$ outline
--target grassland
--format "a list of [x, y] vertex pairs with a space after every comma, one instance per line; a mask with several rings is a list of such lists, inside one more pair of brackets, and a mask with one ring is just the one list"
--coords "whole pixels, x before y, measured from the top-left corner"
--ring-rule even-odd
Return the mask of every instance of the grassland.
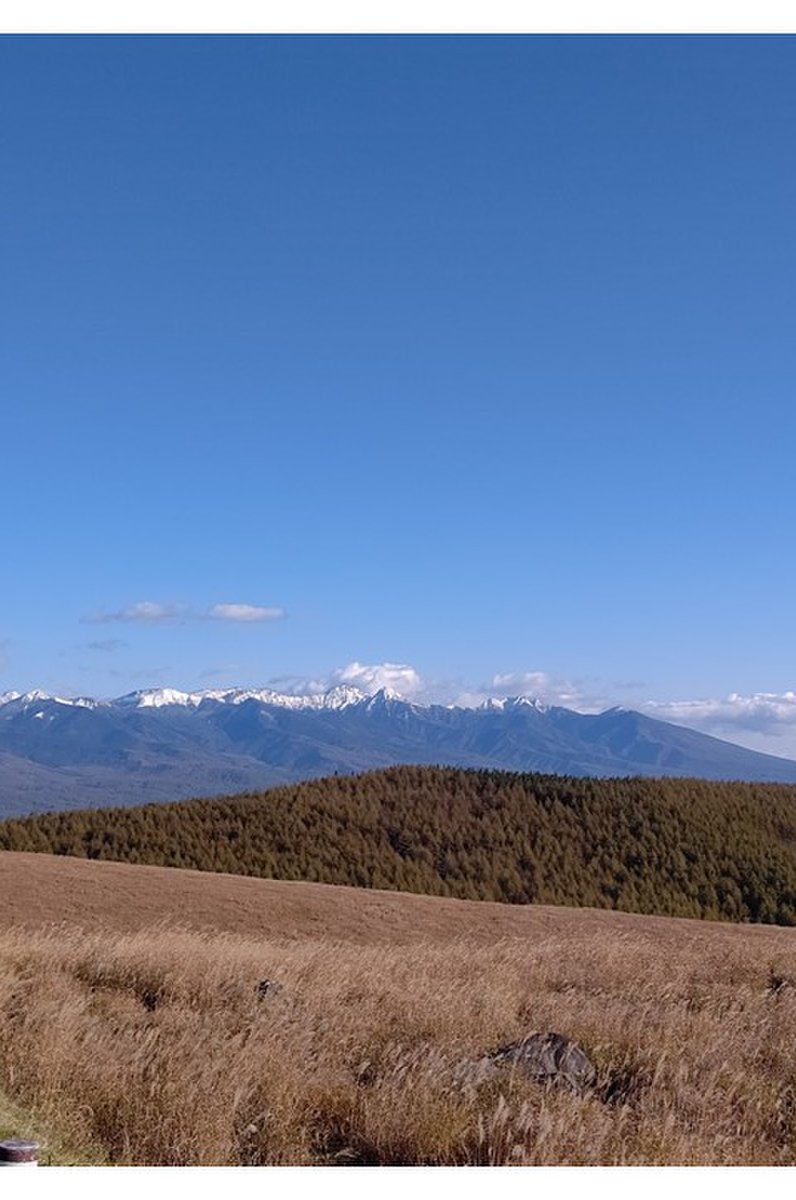
[[[743, 926], [585, 910], [511, 906], [27, 855], [0, 856], [0, 1092], [85, 1161], [149, 1164], [557, 1164], [790, 1164], [796, 1161], [796, 1062], [791, 1035], [796, 1009], [796, 932], [785, 928]], [[599, 1068], [598, 1086], [584, 1095], [542, 1087], [511, 1072], [478, 1088], [457, 1080], [456, 1064], [533, 1030], [557, 1029], [581, 1042]], [[258, 995], [263, 978], [279, 980], [281, 992]]]
[[58, 1132], [53, 1132], [53, 1128], [35, 1117], [29, 1110], [10, 1100], [4, 1093], [0, 1092], [0, 1140], [17, 1138], [22, 1133], [26, 1139], [38, 1142], [40, 1147], [38, 1161], [40, 1166], [78, 1166], [107, 1165], [102, 1152], [97, 1148], [90, 1149], [86, 1146], [79, 1152], [64, 1144]]

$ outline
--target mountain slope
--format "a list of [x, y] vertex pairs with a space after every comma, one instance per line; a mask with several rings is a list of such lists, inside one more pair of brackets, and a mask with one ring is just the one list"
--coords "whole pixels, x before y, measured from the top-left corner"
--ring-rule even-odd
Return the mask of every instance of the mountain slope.
[[752, 751], [630, 711], [616, 708], [594, 716], [518, 698], [491, 702], [477, 709], [411, 704], [385, 691], [369, 697], [351, 688], [337, 688], [320, 696], [283, 696], [271, 691], [237, 690], [185, 693], [169, 689], [138, 693], [108, 701], [51, 697], [40, 692], [0, 695], [0, 817], [52, 809], [171, 800], [196, 795], [252, 789], [337, 773], [353, 773], [396, 764], [436, 764], [601, 777], [639, 775], [796, 782], [796, 762]]

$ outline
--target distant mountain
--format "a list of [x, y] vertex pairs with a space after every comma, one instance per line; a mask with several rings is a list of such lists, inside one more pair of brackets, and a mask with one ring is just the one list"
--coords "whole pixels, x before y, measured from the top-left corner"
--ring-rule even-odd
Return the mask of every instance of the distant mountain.
[[398, 764], [432, 764], [584, 776], [671, 776], [796, 783], [796, 762], [756, 752], [618, 707], [593, 716], [523, 698], [495, 699], [475, 709], [413, 704], [386, 690], [371, 696], [346, 686], [318, 695], [289, 697], [267, 689], [231, 689], [188, 693], [167, 689], [136, 692], [111, 700], [55, 697], [39, 691], [0, 694], [0, 817], [49, 810], [174, 800], [190, 796], [232, 793], [338, 773], [347, 774]]

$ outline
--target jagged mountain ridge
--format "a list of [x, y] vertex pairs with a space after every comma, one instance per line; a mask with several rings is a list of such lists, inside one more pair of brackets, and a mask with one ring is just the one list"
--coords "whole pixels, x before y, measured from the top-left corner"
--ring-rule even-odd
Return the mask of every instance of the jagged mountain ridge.
[[[215, 701], [225, 703], [238, 704], [251, 699], [267, 704], [294, 709], [318, 708], [336, 709], [368, 699], [367, 694], [351, 686], [339, 685], [326, 691], [303, 695], [281, 693], [271, 688], [253, 689], [232, 688], [224, 689], [211, 689], [187, 693], [173, 688], [148, 689], [135, 691], [113, 699], [97, 699], [85, 696], [64, 698], [36, 689], [24, 694], [11, 690], [0, 695], [0, 708], [13, 704], [18, 712], [40, 702], [51, 701], [66, 707], [101, 708], [134, 708], [197, 707], [203, 703]], [[392, 698], [399, 698], [397, 693], [384, 690]]]
[[680, 776], [796, 783], [796, 762], [759, 753], [625, 709], [613, 708], [599, 714], [585, 714], [522, 697], [493, 700], [475, 709], [411, 703], [386, 690], [368, 696], [354, 688], [340, 687], [312, 696], [286, 696], [269, 689], [230, 689], [191, 693], [166, 688], [137, 692], [112, 700], [54, 697], [40, 691], [0, 695], [0, 817], [56, 809], [168, 800], [248, 790], [325, 775], [363, 771], [395, 764], [433, 764], [588, 776]]

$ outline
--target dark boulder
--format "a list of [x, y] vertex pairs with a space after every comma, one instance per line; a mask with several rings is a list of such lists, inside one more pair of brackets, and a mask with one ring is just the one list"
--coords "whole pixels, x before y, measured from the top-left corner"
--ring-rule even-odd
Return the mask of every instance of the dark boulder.
[[256, 992], [258, 999], [263, 1000], [279, 994], [282, 990], [282, 986], [278, 981], [271, 979], [263, 979], [256, 985]]
[[592, 1086], [596, 1078], [595, 1068], [581, 1047], [574, 1041], [557, 1032], [536, 1033], [502, 1047], [489, 1057], [497, 1066], [509, 1066], [521, 1071], [539, 1083], [560, 1083], [579, 1091]]

